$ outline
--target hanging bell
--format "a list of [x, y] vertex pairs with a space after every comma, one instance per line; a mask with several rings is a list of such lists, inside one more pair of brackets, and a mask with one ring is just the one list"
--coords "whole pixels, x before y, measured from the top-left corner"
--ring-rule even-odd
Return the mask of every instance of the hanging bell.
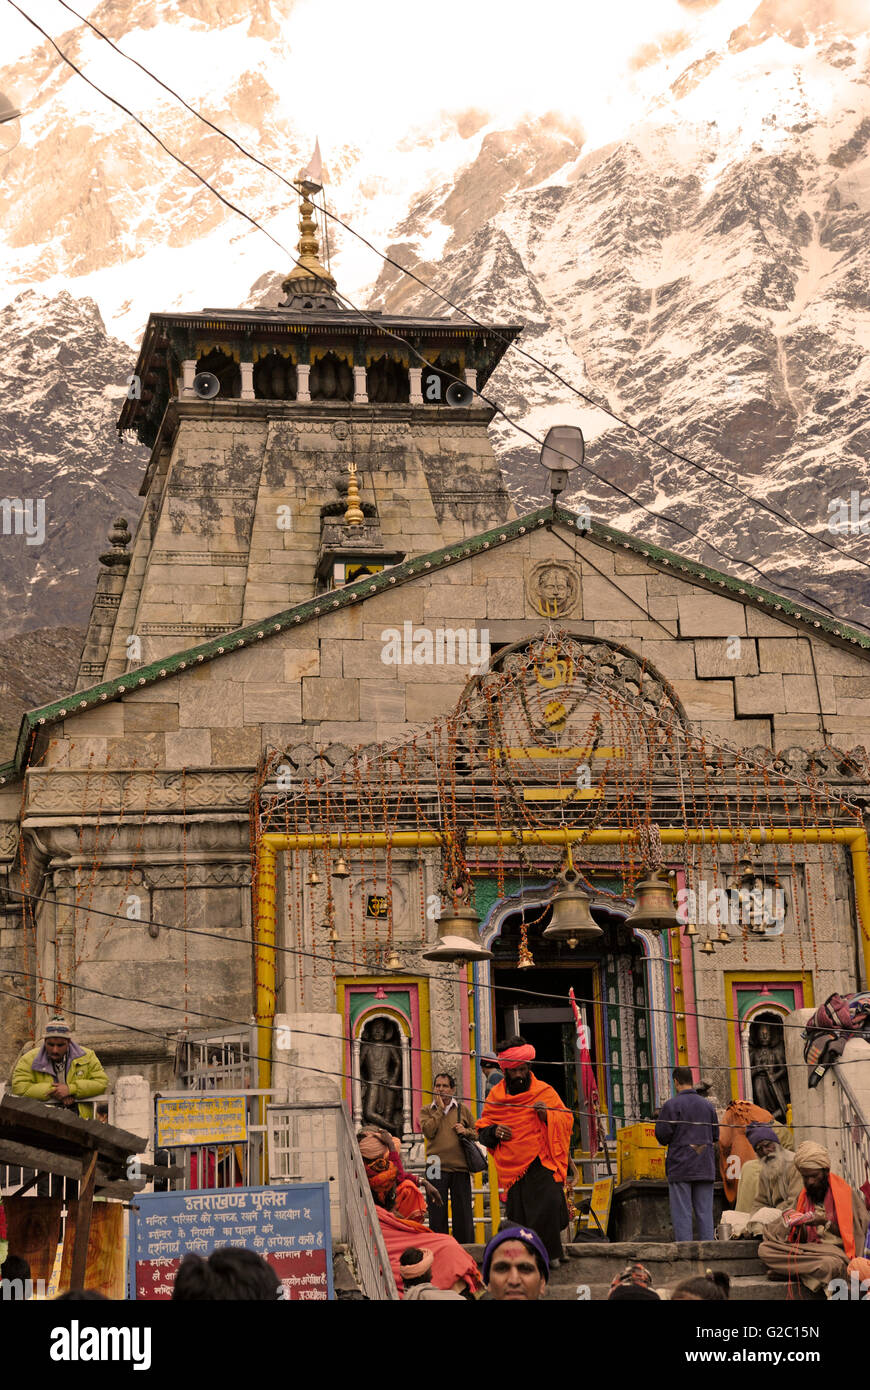
[[341, 879], [347, 878], [351, 875], [343, 855], [340, 854], [332, 870], [332, 876]]
[[317, 872], [316, 867], [312, 866], [307, 878], [307, 883], [309, 887], [315, 887], [321, 884], [323, 880]]
[[635, 890], [635, 907], [626, 920], [629, 927], [664, 932], [679, 925], [669, 882], [658, 870], [650, 872], [650, 876], [637, 884]]
[[755, 880], [759, 875], [759, 870], [750, 858], [744, 858], [738, 863], [739, 881], [740, 887], [746, 889], [750, 889], [754, 886]]
[[694, 923], [690, 922], [689, 921], [684, 932], [684, 936], [691, 938], [696, 938], [699, 934], [697, 927]]
[[578, 871], [570, 866], [563, 869], [559, 875], [561, 886], [552, 900], [551, 922], [541, 935], [545, 942], [557, 944], [564, 941], [570, 949], [574, 949], [581, 943], [588, 944], [603, 937], [603, 932], [592, 916], [590, 895], [573, 885], [581, 879]]
[[713, 941], [710, 939], [705, 939], [700, 948], [700, 952], [706, 955], [711, 955], [715, 953], [715, 947]]
[[731, 938], [726, 928], [724, 923], [721, 923], [719, 932], [716, 937], [716, 941], [723, 945], [730, 943]]
[[401, 962], [394, 947], [392, 948], [385, 963], [385, 969], [392, 971], [397, 971], [401, 969]]
[[337, 943], [340, 939], [340, 938], [334, 923], [331, 923], [327, 938], [330, 943]]
[[463, 902], [453, 913], [443, 913], [438, 922], [438, 944], [422, 954], [422, 960], [459, 963], [483, 961], [493, 958], [493, 953], [485, 948], [480, 941], [479, 930], [480, 920], [473, 908]]
[[534, 968], [535, 962], [532, 954], [528, 947], [523, 947], [521, 943], [519, 950], [518, 969], [525, 969]]

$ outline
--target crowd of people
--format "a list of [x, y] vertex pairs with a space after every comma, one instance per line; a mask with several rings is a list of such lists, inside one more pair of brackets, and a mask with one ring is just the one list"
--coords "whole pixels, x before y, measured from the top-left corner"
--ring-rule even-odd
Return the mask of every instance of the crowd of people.
[[860, 1281], [870, 1277], [870, 1260], [866, 1259], [870, 1201], [870, 1182], [859, 1192], [833, 1171], [829, 1152], [817, 1142], [803, 1142], [793, 1154], [791, 1133], [768, 1112], [746, 1101], [731, 1102], [720, 1124], [713, 1104], [697, 1092], [690, 1069], [678, 1068], [673, 1072], [676, 1095], [662, 1106], [655, 1127], [656, 1139], [667, 1148], [666, 1169], [675, 1241], [692, 1241], [694, 1228], [700, 1241], [714, 1238], [713, 1199], [717, 1150], [726, 1200], [734, 1202], [734, 1208], [723, 1213], [719, 1234], [725, 1237], [760, 1236], [759, 1256], [769, 1279], [789, 1281], [798, 1294], [818, 1295], [835, 1280], [856, 1275]]
[[[516, 1035], [481, 1062], [486, 1090], [478, 1118], [456, 1095], [455, 1077], [443, 1072], [434, 1077], [432, 1102], [417, 1117], [426, 1143], [426, 1176], [406, 1171], [398, 1138], [383, 1128], [366, 1124], [358, 1133], [359, 1148], [397, 1289], [407, 1301], [532, 1300], [544, 1297], [551, 1274], [563, 1261], [562, 1233], [568, 1227], [575, 1172], [570, 1151], [574, 1117], [555, 1090], [532, 1072], [535, 1049]], [[655, 1124], [656, 1139], [667, 1148], [666, 1167], [674, 1240], [759, 1237], [758, 1256], [770, 1279], [790, 1281], [798, 1294], [820, 1297], [839, 1278], [870, 1281], [868, 1238], [870, 1181], [859, 1192], [833, 1171], [829, 1152], [816, 1142], [804, 1142], [793, 1152], [791, 1131], [766, 1111], [746, 1101], [733, 1101], [721, 1117], [687, 1068], [673, 1070], [675, 1095], [662, 1106]], [[76, 1044], [66, 1023], [57, 1017], [49, 1022], [43, 1042], [20, 1057], [11, 1080], [12, 1092], [91, 1115], [96, 1097], [106, 1094], [107, 1077], [94, 1053]], [[280, 1298], [278, 1278], [254, 1252], [228, 1250], [184, 1259], [172, 1295], [178, 1299]], [[650, 1272], [635, 1262], [613, 1278], [610, 1300], [714, 1300], [728, 1297], [728, 1277], [709, 1271], [668, 1291], [653, 1290]], [[466, 1247], [474, 1243], [471, 1173], [486, 1169], [488, 1152], [496, 1170], [504, 1222], [486, 1247], [480, 1268]], [[714, 1191], [718, 1168], [729, 1208], [714, 1231]], [[9, 1279], [27, 1279], [11, 1253], [0, 1274]]]
[[[393, 1273], [399, 1290], [414, 1298], [538, 1298], [563, 1259], [562, 1234], [569, 1222], [568, 1194], [576, 1176], [569, 1151], [574, 1118], [555, 1091], [531, 1072], [536, 1051], [518, 1036], [499, 1046], [497, 1058], [485, 1058], [486, 1091], [482, 1112], [477, 1121], [456, 1097], [454, 1077], [443, 1073], [435, 1078], [433, 1100], [417, 1121], [427, 1143], [427, 1178], [413, 1178], [402, 1167], [398, 1140], [383, 1130], [362, 1129], [359, 1141]], [[858, 1192], [831, 1170], [831, 1157], [821, 1145], [806, 1141], [792, 1154], [790, 1131], [757, 1106], [733, 1101], [720, 1122], [714, 1104], [695, 1086], [690, 1069], [674, 1069], [675, 1095], [661, 1107], [655, 1126], [656, 1140], [667, 1148], [666, 1167], [674, 1240], [714, 1240], [714, 1192], [718, 1166], [726, 1177], [725, 1196], [735, 1203], [720, 1222], [719, 1236], [760, 1235], [759, 1257], [770, 1279], [785, 1279], [812, 1297], [840, 1276], [867, 1278], [868, 1193]], [[471, 1177], [474, 1144], [482, 1145], [493, 1155], [505, 1223], [487, 1247], [481, 1272], [465, 1248], [474, 1240]], [[714, 1272], [684, 1281], [668, 1293], [654, 1291], [648, 1271], [636, 1264], [614, 1278], [611, 1299], [715, 1300], [728, 1297], [728, 1277]]]

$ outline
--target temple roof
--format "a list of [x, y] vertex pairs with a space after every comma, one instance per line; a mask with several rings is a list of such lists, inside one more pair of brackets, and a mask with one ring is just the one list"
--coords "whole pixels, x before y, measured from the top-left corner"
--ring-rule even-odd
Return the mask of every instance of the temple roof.
[[[168, 402], [176, 397], [182, 359], [196, 358], [210, 347], [223, 347], [237, 360], [284, 345], [295, 351], [307, 341], [322, 347], [376, 345], [379, 352], [388, 352], [394, 342], [399, 355], [409, 360], [409, 365], [421, 365], [414, 352], [430, 362], [443, 350], [460, 349], [465, 355], [466, 364], [477, 372], [477, 388], [483, 387], [524, 325], [513, 323], [478, 326], [455, 319], [406, 316], [332, 308], [227, 309], [207, 308], [200, 311], [159, 312], [150, 314], [133, 374], [144, 387], [141, 396], [125, 400], [117, 425], [119, 432], [136, 428], [142, 442], [153, 445]], [[408, 340], [414, 350], [396, 341], [396, 337]]]
[[392, 567], [379, 574], [367, 576], [340, 589], [319, 594], [295, 606], [205, 642], [170, 655], [24, 714], [14, 759], [0, 766], [0, 785], [16, 779], [26, 766], [33, 735], [46, 726], [172, 676], [207, 660], [211, 660], [321, 616], [329, 615], [391, 588], [509, 542], [531, 530], [561, 522], [578, 536], [582, 530], [608, 546], [634, 551], [665, 573], [684, 574], [689, 581], [749, 603], [799, 628], [832, 637], [837, 643], [870, 656], [870, 633], [852, 627], [787, 598], [664, 549], [595, 521], [591, 523], [567, 508], [549, 506], [527, 514], [494, 529]]

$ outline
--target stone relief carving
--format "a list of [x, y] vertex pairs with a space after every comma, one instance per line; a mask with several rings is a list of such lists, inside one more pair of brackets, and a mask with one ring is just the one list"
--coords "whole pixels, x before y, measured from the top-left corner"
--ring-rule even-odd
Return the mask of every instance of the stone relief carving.
[[49, 772], [31, 771], [28, 777], [27, 812], [55, 812], [78, 813], [131, 811], [147, 807], [149, 811], [210, 808], [215, 807], [247, 807], [252, 791], [252, 780], [249, 773], [227, 771], [189, 772], [183, 780], [179, 772], [130, 772], [90, 774], [72, 770], [56, 769]]
[[579, 593], [579, 579], [575, 570], [567, 564], [559, 561], [547, 560], [534, 565], [527, 579], [527, 594], [530, 602], [537, 612], [543, 616], [552, 618], [561, 617], [575, 610]]
[[84, 866], [77, 868], [57, 868], [53, 870], [54, 885], [59, 889], [74, 889], [93, 880], [95, 889], [120, 887], [183, 888], [220, 887], [249, 888], [251, 881], [250, 863], [240, 862], [205, 864], [188, 864], [186, 870], [182, 863], [154, 866], [147, 865], [131, 868], [127, 865], [116, 865], [99, 868], [95, 880], [92, 867]]
[[0, 825], [0, 856], [5, 858], [12, 857], [16, 854], [18, 846], [19, 836], [18, 827], [14, 824], [7, 823]]

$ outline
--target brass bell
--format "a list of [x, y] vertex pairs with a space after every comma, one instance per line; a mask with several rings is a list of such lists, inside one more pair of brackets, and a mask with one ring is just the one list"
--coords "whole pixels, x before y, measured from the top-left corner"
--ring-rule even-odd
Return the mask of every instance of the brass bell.
[[401, 969], [401, 962], [394, 948], [392, 948], [385, 963], [385, 969], [392, 971], [397, 971]]
[[315, 887], [321, 884], [323, 880], [317, 872], [316, 867], [312, 866], [307, 878], [307, 883], [309, 887]]
[[664, 932], [679, 925], [670, 884], [659, 870], [651, 871], [650, 876], [637, 884], [635, 890], [635, 907], [626, 920], [630, 927]]
[[715, 954], [715, 949], [713, 941], [709, 939], [706, 939], [699, 948], [701, 953], [707, 955]]
[[327, 938], [330, 943], [337, 943], [340, 939], [340, 938], [334, 923], [331, 923]]
[[554, 943], [565, 942], [571, 950], [581, 943], [590, 943], [604, 936], [601, 927], [595, 922], [590, 910], [591, 900], [589, 894], [573, 886], [580, 878], [578, 871], [570, 866], [563, 869], [559, 875], [561, 886], [552, 900], [551, 922], [541, 935], [545, 942]]
[[684, 936], [691, 938], [695, 938], [699, 935], [697, 927], [693, 922], [689, 922], [684, 932]]
[[332, 872], [333, 877], [344, 879], [351, 875], [343, 855], [339, 855]]
[[422, 954], [422, 960], [459, 963], [481, 961], [493, 958], [493, 953], [485, 948], [480, 941], [479, 932], [480, 919], [472, 907], [463, 903], [452, 913], [442, 914], [438, 923], [438, 944]]
[[724, 923], [721, 923], [719, 931], [715, 939], [722, 945], [730, 943], [731, 938], [726, 928]]
[[755, 880], [759, 875], [759, 870], [750, 858], [744, 858], [738, 863], [739, 881], [740, 886], [746, 889], [753, 888]]
[[519, 950], [518, 969], [525, 969], [534, 968], [535, 962], [532, 953], [527, 947], [525, 948], [521, 945]]

